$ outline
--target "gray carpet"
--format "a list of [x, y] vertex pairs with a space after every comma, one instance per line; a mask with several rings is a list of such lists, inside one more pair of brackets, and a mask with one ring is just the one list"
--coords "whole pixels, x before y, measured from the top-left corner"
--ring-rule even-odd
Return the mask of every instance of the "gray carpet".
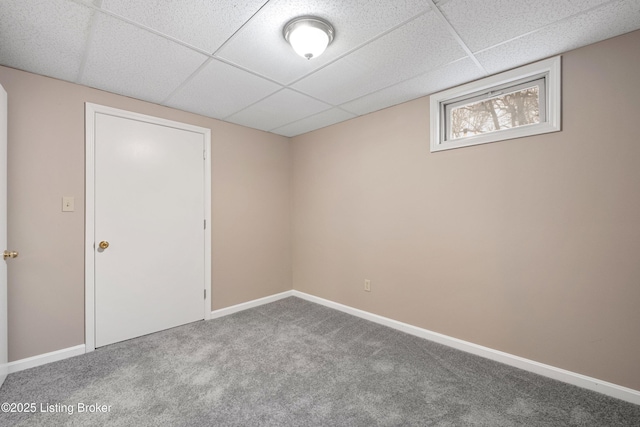
[[[640, 407], [429, 342], [316, 304], [292, 297], [215, 320], [199, 322], [101, 348], [94, 352], [10, 375], [0, 391], [0, 402], [36, 403], [38, 413], [0, 413], [0, 426], [108, 425], [113, 426], [473, 426], [640, 426]], [[93, 409], [90, 404], [111, 405], [108, 413], [78, 413], [79, 403], [85, 404], [84, 410]], [[39, 413], [42, 403], [50, 412]]]

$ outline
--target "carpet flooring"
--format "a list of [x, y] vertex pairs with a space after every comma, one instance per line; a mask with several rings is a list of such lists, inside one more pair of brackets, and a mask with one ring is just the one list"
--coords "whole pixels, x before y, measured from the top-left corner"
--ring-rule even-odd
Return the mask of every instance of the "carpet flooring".
[[0, 413], [1, 426], [380, 426], [640, 426], [640, 406], [621, 401], [449, 348], [294, 297], [282, 300], [214, 320], [198, 322], [104, 347], [87, 354], [12, 374], [0, 390], [0, 402], [35, 404], [34, 413]]

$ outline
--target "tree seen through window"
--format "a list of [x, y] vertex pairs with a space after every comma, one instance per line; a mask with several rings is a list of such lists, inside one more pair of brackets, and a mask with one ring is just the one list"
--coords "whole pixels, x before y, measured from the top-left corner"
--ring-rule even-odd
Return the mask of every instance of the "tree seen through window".
[[486, 99], [455, 107], [451, 111], [451, 139], [455, 139], [527, 125], [540, 123], [539, 98], [539, 86], [534, 86]]

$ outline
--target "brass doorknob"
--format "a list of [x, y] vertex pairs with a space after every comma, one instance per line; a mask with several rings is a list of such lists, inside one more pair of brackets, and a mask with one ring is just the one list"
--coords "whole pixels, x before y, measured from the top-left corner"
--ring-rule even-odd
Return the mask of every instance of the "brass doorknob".
[[19, 253], [16, 251], [10, 251], [6, 250], [3, 252], [3, 256], [5, 260], [8, 258], [14, 258], [18, 257]]
[[109, 246], [109, 242], [105, 241], [101, 241], [99, 244], [99, 247], [102, 249], [107, 249]]

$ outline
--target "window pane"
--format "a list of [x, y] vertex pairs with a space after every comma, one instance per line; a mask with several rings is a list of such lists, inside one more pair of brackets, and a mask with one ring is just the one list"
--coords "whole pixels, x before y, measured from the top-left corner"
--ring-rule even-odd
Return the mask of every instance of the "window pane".
[[511, 128], [540, 123], [541, 119], [539, 105], [540, 98], [539, 85], [521, 89], [479, 101], [475, 101], [451, 108], [449, 118], [451, 122], [449, 139], [457, 139]]

